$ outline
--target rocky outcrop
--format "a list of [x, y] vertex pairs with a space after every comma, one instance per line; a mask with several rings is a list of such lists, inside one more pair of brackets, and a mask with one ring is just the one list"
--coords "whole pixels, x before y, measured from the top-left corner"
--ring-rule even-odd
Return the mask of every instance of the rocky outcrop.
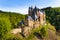
[[21, 28], [15, 28], [17, 29], [12, 29], [10, 33], [14, 34], [21, 33], [22, 29], [21, 31]]
[[32, 34], [31, 33], [32, 28], [28, 27], [24, 27], [23, 30], [22, 34], [26, 37], [30, 35], [28, 34]]

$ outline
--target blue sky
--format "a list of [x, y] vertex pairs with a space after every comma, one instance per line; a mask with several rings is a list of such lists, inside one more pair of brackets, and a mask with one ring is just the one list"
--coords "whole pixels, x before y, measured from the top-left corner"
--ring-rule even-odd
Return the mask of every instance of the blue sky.
[[48, 6], [55, 7], [60, 7], [60, 0], [0, 0], [0, 10], [13, 12], [19, 12], [17, 13], [27, 14], [28, 12], [28, 7], [30, 6], [34, 6], [32, 7], [37, 6], [39, 8], [50, 7]]

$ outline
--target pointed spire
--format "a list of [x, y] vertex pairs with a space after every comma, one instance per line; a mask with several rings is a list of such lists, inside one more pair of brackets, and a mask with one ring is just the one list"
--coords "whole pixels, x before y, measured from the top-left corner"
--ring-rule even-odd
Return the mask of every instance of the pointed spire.
[[36, 9], [37, 9], [36, 5], [35, 8]]

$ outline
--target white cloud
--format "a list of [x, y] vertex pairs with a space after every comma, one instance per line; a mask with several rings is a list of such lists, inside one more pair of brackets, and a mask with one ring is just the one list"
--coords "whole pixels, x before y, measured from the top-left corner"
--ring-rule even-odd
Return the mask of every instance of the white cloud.
[[[25, 5], [22, 7], [20, 5], [19, 7], [11, 7], [10, 8], [8, 7], [8, 8], [7, 7], [2, 7], [0, 6], [0, 10], [2, 10], [2, 11], [18, 12], [18, 13], [27, 14], [28, 13], [28, 6], [26, 8]], [[51, 2], [48, 1], [48, 2], [46, 2], [46, 5], [42, 2], [41, 5], [38, 4], [38, 6], [39, 8], [44, 8], [44, 7], [52, 6], [52, 7], [60, 7], [60, 0], [51, 0]], [[43, 4], [43, 5], [42, 4]], [[30, 6], [30, 5], [29, 6]], [[32, 5], [33, 6], [33, 5]]]
[[11, 12], [15, 12], [23, 14], [27, 14], [28, 12], [28, 8], [27, 7], [23, 8], [25, 7], [19, 7], [13, 8], [15, 7], [11, 8], [8, 8], [0, 7], [0, 10], [5, 11]]
[[60, 7], [60, 0], [53, 0], [51, 4], [52, 7]]

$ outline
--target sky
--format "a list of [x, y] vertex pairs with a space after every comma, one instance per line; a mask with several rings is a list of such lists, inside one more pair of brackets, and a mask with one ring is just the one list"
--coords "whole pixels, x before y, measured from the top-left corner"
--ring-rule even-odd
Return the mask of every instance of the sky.
[[0, 0], [0, 10], [5, 11], [11, 12], [15, 12], [25, 14], [29, 13], [28, 12], [28, 8], [31, 6], [35, 7], [36, 6], [39, 8], [52, 7], [60, 7], [60, 0]]

